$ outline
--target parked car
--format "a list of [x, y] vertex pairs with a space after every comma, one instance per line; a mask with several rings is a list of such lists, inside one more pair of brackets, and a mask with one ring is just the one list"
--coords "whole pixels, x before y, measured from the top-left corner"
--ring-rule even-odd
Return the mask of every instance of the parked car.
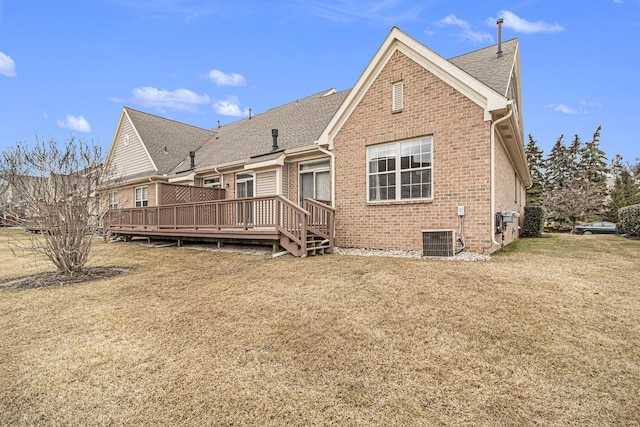
[[592, 222], [580, 225], [575, 227], [575, 234], [581, 235], [602, 234], [616, 234], [617, 232], [616, 224], [609, 222]]

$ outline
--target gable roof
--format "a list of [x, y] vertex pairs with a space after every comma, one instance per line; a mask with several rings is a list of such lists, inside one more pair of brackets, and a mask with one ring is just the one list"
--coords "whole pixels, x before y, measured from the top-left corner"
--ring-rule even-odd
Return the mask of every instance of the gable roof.
[[128, 116], [156, 167], [159, 174], [168, 173], [192, 151], [197, 150], [210, 138], [214, 132], [132, 109], [124, 106], [124, 111]]
[[[508, 77], [506, 83], [498, 83], [499, 77], [491, 79], [483, 65], [478, 65], [486, 58], [487, 53], [491, 47], [459, 57], [458, 63], [475, 73], [477, 77], [442, 57], [397, 28], [393, 27], [389, 34], [361, 75], [340, 108], [325, 129], [318, 142], [323, 145], [331, 146], [333, 138], [339, 131], [395, 52], [399, 51], [442, 80], [484, 109], [485, 113], [485, 120], [492, 120], [492, 111], [507, 109], [509, 101], [504, 94], [499, 92], [502, 86], [508, 87]], [[504, 55], [499, 64], [511, 70], [516, 57]], [[478, 77], [486, 79], [489, 84], [482, 81]], [[512, 42], [508, 48], [514, 47]], [[517, 39], [515, 43], [517, 52]]]
[[[271, 157], [261, 155], [272, 155], [272, 129], [278, 129], [278, 151], [294, 149], [313, 145], [336, 112], [349, 92], [348, 90], [339, 92], [331, 89], [270, 109], [263, 113], [228, 124], [212, 130], [214, 134], [196, 153], [196, 169], [200, 170], [219, 166], [235, 162], [247, 161], [256, 156], [261, 156], [255, 161], [262, 161]], [[173, 169], [172, 173], [179, 173], [185, 169], [182, 164]], [[181, 160], [186, 161], [188, 157], [184, 156]]]
[[496, 58], [496, 46], [494, 45], [455, 57], [449, 59], [449, 61], [467, 73], [494, 90], [503, 96], [507, 96], [511, 75], [517, 59], [518, 39], [516, 38], [502, 43], [503, 56], [500, 58]]

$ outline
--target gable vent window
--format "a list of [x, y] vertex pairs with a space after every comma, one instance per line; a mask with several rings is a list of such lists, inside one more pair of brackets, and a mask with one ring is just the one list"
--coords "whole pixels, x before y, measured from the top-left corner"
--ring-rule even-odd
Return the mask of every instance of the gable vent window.
[[403, 98], [404, 86], [403, 82], [396, 82], [393, 84], [392, 95], [392, 112], [398, 112], [402, 111], [403, 107], [403, 103], [404, 99]]

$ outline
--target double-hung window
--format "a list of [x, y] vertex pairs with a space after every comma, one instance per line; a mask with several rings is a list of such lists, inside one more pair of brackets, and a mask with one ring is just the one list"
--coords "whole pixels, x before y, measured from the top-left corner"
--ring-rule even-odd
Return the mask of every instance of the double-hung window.
[[135, 190], [135, 207], [144, 207], [148, 206], [148, 187], [144, 186], [146, 187], [136, 187]]
[[422, 139], [372, 146], [367, 149], [368, 201], [372, 202], [385, 201], [397, 201], [432, 198], [432, 137]]

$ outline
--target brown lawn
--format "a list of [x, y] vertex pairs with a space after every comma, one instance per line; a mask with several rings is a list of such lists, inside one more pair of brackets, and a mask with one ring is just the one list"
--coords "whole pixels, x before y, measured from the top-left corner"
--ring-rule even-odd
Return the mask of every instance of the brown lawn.
[[[137, 243], [96, 243], [92, 265], [133, 268], [127, 275], [55, 288], [0, 291], [0, 425], [459, 425], [640, 425], [640, 243], [615, 236], [581, 236], [555, 235], [550, 238], [523, 240], [486, 263], [329, 255], [304, 259], [203, 251], [176, 247], [150, 248]], [[24, 231], [0, 229], [0, 282], [43, 270], [32, 258], [14, 258], [6, 238], [23, 238]]]

